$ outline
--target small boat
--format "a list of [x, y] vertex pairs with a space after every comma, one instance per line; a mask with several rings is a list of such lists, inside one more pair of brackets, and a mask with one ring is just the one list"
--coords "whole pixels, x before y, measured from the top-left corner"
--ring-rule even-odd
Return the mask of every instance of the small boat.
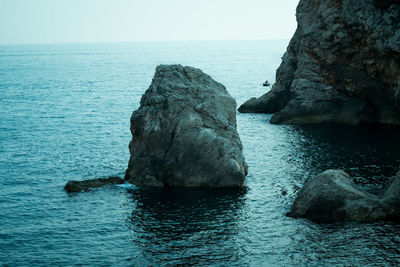
[[267, 87], [271, 85], [267, 79], [263, 84], [263, 86], [267, 86]]

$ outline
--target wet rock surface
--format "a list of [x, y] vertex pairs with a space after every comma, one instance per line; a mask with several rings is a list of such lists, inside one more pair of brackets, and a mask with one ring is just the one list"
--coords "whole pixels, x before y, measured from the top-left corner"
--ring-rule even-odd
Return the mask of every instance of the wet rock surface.
[[293, 217], [303, 217], [318, 222], [329, 222], [352, 221], [369, 222], [383, 220], [393, 220], [398, 221], [400, 213], [400, 173], [393, 177], [391, 182], [380, 195], [376, 195], [360, 190], [353, 182], [350, 176], [345, 172], [338, 170], [328, 170], [314, 177], [302, 187], [297, 196], [290, 211], [287, 215]]
[[239, 112], [275, 113], [271, 119], [271, 123], [296, 124], [308, 124], [330, 122], [346, 124], [377, 123], [400, 125], [400, 1], [383, 1], [331, 0], [323, 1], [301, 0], [297, 8], [297, 15], [298, 27], [290, 42], [281, 64], [276, 73], [276, 81], [271, 90], [259, 98], [251, 98], [239, 108]]
[[125, 183], [124, 179], [121, 178], [116, 176], [111, 176], [113, 177], [105, 178], [100, 178], [87, 180], [77, 181], [70, 181], [65, 185], [64, 189], [68, 192], [83, 192], [88, 191], [92, 188], [96, 188], [111, 184], [121, 184]]
[[383, 190], [382, 199], [384, 204], [389, 206], [388, 215], [389, 216], [395, 220], [399, 221], [400, 217], [400, 171], [396, 176], [392, 177], [391, 181], [384, 191]]
[[129, 144], [131, 155], [125, 179], [136, 185], [145, 186], [167, 187], [171, 186], [194, 187], [242, 187], [247, 173], [247, 167], [242, 151], [242, 145], [236, 127], [236, 102], [229, 94], [223, 85], [215, 81], [199, 69], [177, 65], [159, 65], [156, 70], [153, 80], [149, 88], [142, 97], [139, 109], [133, 112], [131, 118], [131, 126], [132, 140]]

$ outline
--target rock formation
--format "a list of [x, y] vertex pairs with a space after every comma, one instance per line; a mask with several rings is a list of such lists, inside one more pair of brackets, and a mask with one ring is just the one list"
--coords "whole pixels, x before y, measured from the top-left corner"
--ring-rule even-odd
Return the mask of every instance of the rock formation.
[[314, 221], [321, 222], [356, 221], [370, 222], [381, 220], [398, 220], [400, 217], [400, 172], [392, 178], [390, 185], [384, 190], [380, 196], [374, 195], [360, 190], [353, 182], [351, 178], [347, 173], [337, 170], [328, 170], [316, 176], [306, 183], [298, 193], [291, 210], [288, 215], [294, 217], [303, 217]]
[[390, 217], [399, 220], [400, 216], [400, 171], [396, 176], [392, 177], [391, 183], [385, 189], [382, 195], [382, 199], [384, 204], [389, 206], [388, 215]]
[[132, 140], [129, 146], [131, 155], [125, 179], [136, 185], [164, 187], [172, 186], [195, 187], [242, 187], [247, 173], [247, 168], [242, 151], [242, 145], [236, 129], [236, 102], [229, 94], [223, 85], [215, 81], [199, 69], [177, 65], [161, 65], [156, 68], [155, 75], [150, 86], [141, 99], [140, 108], [132, 113], [131, 120], [131, 126]]
[[70, 181], [65, 185], [64, 189], [68, 192], [83, 192], [88, 191], [92, 188], [96, 188], [111, 184], [122, 184], [125, 182], [122, 178], [115, 176], [111, 176], [113, 177], [105, 178], [100, 178], [87, 180], [77, 181]]
[[276, 73], [276, 82], [271, 90], [259, 98], [251, 98], [239, 108], [239, 112], [275, 113], [271, 119], [271, 123], [302, 124], [329, 122], [351, 124], [367, 123], [400, 124], [400, 1], [396, 0], [379, 1], [375, 0], [300, 0], [297, 10], [298, 27], [290, 42], [281, 64]]

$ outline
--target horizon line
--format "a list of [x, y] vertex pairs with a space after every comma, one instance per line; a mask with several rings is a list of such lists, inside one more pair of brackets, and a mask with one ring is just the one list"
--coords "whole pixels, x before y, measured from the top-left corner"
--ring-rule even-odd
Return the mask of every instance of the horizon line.
[[128, 43], [162, 43], [185, 42], [206, 42], [217, 41], [215, 42], [222, 41], [277, 41], [290, 40], [291, 38], [282, 38], [260, 39], [207, 39], [195, 40], [197, 39], [187, 40], [145, 40], [123, 41], [86, 41], [56, 42], [22, 42], [18, 43], [18, 42], [14, 43], [10, 42], [11, 43], [0, 43], [0, 46], [17, 45], [46, 45], [79, 44], [105, 44]]

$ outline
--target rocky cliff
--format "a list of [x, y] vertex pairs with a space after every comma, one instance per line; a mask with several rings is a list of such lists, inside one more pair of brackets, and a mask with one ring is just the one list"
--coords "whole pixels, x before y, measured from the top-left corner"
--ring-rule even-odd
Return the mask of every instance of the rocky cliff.
[[271, 119], [272, 123], [299, 124], [330, 122], [350, 124], [369, 123], [400, 124], [400, 1], [396, 0], [379, 1], [375, 0], [300, 0], [297, 10], [298, 27], [290, 42], [281, 64], [276, 73], [276, 82], [270, 91], [259, 98], [253, 98], [244, 103], [239, 109], [240, 112], [275, 113]]

